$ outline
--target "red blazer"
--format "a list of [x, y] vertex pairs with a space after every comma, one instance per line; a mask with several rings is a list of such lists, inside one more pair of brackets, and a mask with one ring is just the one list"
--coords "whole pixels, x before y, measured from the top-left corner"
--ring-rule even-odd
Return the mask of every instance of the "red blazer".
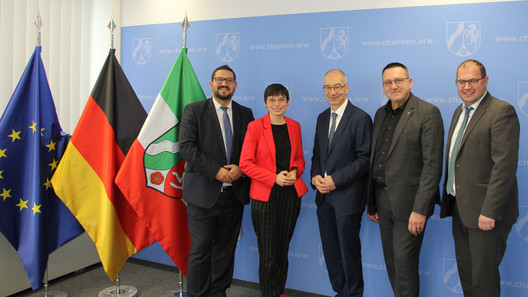
[[[269, 201], [270, 192], [275, 183], [276, 177], [276, 154], [274, 141], [269, 114], [265, 116], [249, 123], [242, 149], [239, 165], [242, 172], [246, 175], [251, 178], [250, 195], [252, 199], [263, 201]], [[293, 184], [299, 197], [305, 194], [308, 190], [301, 176], [304, 171], [305, 163], [303, 155], [301, 129], [299, 123], [285, 116], [286, 122], [291, 145], [290, 166], [289, 171], [296, 167], [297, 169], [297, 181]]]

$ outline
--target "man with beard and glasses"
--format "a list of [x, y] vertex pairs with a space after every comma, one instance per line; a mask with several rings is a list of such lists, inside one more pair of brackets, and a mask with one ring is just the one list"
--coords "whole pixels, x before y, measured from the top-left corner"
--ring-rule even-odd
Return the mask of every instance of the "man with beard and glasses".
[[207, 100], [192, 103], [185, 106], [180, 128], [180, 154], [187, 161], [183, 189], [183, 199], [187, 204], [188, 225], [191, 238], [191, 244], [188, 264], [187, 285], [188, 297], [226, 296], [226, 290], [231, 284], [234, 266], [234, 253], [241, 224], [244, 204], [249, 203], [249, 193], [250, 179], [243, 175], [238, 165], [242, 146], [246, 132], [248, 123], [254, 120], [252, 110], [231, 100], [237, 86], [235, 73], [229, 66], [223, 65], [214, 70], [209, 83], [213, 96]]

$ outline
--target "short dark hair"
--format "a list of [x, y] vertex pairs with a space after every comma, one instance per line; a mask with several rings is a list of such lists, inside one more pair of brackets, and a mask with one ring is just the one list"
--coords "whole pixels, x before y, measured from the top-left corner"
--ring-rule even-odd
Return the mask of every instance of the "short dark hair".
[[218, 67], [212, 72], [211, 79], [211, 81], [213, 81], [215, 76], [215, 73], [220, 70], [226, 70], [232, 72], [235, 80], [236, 82], [236, 75], [232, 68], [231, 68], [227, 65], [223, 65]]
[[289, 101], [289, 93], [286, 87], [281, 84], [276, 83], [272, 83], [274, 84], [271, 84], [265, 89], [264, 94], [264, 102], [266, 102], [267, 98], [270, 96], [277, 96], [281, 95], [285, 96], [287, 101]]
[[482, 78], [486, 77], [487, 76], [485, 67], [484, 66], [480, 61], [472, 59], [469, 59], [461, 63], [457, 69], [457, 77], [458, 75], [458, 71], [461, 67], [466, 65], [470, 63], [472, 63], [479, 67], [479, 69], [481, 73]]
[[401, 63], [397, 62], [392, 62], [385, 66], [382, 71], [382, 76], [387, 69], [399, 67], [403, 68], [407, 74], [408, 76], [408, 70], [406, 66]]

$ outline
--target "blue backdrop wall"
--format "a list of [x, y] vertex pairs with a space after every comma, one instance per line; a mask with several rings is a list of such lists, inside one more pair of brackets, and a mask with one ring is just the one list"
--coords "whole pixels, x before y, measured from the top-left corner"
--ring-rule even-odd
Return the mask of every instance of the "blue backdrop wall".
[[[291, 93], [291, 104], [286, 114], [301, 123], [307, 172], [310, 168], [316, 116], [328, 106], [322, 88], [322, 77], [331, 68], [340, 68], [347, 74], [350, 86], [349, 100], [373, 116], [376, 109], [386, 102], [381, 83], [381, 70], [388, 62], [399, 61], [406, 65], [414, 82], [413, 94], [440, 107], [447, 130], [454, 110], [461, 103], [454, 80], [457, 66], [467, 58], [482, 60], [490, 78], [488, 89], [493, 95], [509, 102], [516, 107], [521, 124], [521, 147], [518, 167], [520, 216], [508, 239], [508, 248], [501, 267], [503, 296], [528, 296], [528, 185], [528, 138], [524, 130], [528, 125], [528, 1], [365, 10], [258, 17], [192, 22], [187, 37], [188, 56], [206, 94], [210, 94], [209, 82], [212, 69], [227, 63], [236, 71], [238, 84], [234, 99], [240, 103], [252, 108], [256, 118], [264, 115], [263, 92], [268, 83], [278, 82], [287, 86]], [[150, 109], [181, 49], [183, 28], [178, 23], [122, 27], [121, 64], [146, 110]], [[320, 242], [313, 190], [302, 198], [302, 209], [290, 248], [289, 258], [290, 264], [287, 288], [332, 295]], [[423, 296], [462, 296], [456, 265], [450, 219], [440, 219], [438, 206], [428, 225], [420, 259], [421, 291]], [[383, 260], [378, 226], [364, 215], [361, 235], [366, 296], [391, 296], [391, 291]], [[243, 226], [245, 235], [239, 242], [236, 254], [235, 278], [258, 283], [258, 253], [256, 239], [250, 219], [250, 209], [246, 206]], [[161, 248], [156, 244], [138, 253], [137, 258], [173, 265]], [[310, 177], [305, 173], [302, 177], [308, 185]]]

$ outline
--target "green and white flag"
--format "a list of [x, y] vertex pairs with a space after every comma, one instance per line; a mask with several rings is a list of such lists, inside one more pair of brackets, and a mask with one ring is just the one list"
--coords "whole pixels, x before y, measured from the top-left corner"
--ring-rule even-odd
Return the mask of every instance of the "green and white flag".
[[205, 95], [187, 56], [187, 49], [183, 47], [160, 92], [144, 124], [138, 137], [129, 151], [116, 177], [117, 184], [139, 216], [146, 221], [147, 225], [158, 241], [180, 270], [186, 274], [187, 259], [190, 242], [187, 225], [186, 208], [181, 199], [176, 199], [182, 197], [182, 187], [185, 162], [179, 154], [179, 126], [185, 106], [190, 103], [206, 99]]

